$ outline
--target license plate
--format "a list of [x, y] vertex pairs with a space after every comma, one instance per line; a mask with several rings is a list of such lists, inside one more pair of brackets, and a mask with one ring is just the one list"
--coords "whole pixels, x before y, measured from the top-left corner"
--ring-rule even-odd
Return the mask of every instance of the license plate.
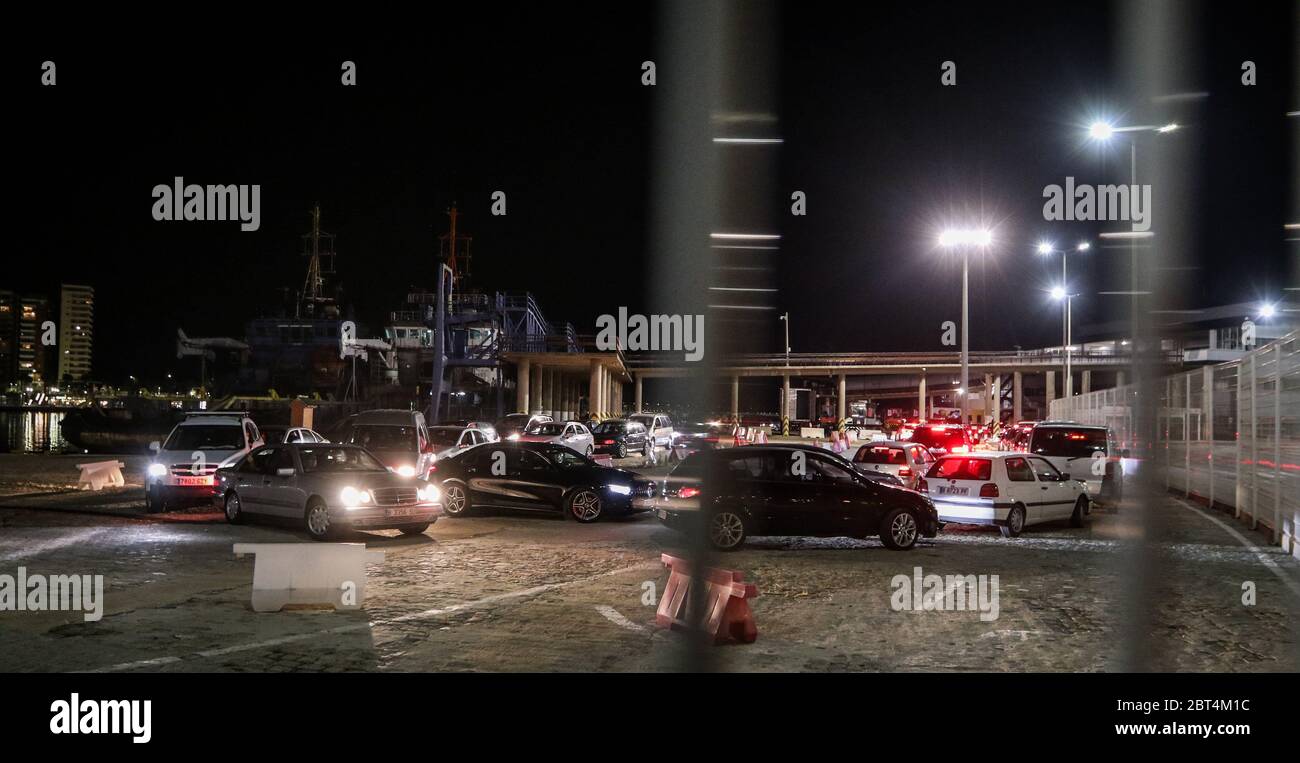
[[397, 507], [386, 510], [387, 516], [392, 517], [396, 517], [409, 516], [418, 513], [417, 507]]
[[969, 487], [939, 486], [937, 491], [939, 494], [956, 495], [969, 495]]
[[213, 477], [177, 477], [177, 484], [181, 486], [211, 486], [213, 483]]

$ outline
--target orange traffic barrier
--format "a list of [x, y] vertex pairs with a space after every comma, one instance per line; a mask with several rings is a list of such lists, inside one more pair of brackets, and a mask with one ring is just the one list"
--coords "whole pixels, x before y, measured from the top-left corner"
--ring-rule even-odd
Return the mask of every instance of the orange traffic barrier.
[[[743, 572], [708, 567], [703, 576], [695, 576], [691, 563], [684, 559], [663, 553], [661, 560], [672, 571], [656, 614], [656, 623], [661, 627], [680, 630], [702, 632], [717, 644], [736, 642], [751, 643], [757, 639], [757, 630], [748, 601], [758, 595], [757, 586], [743, 581]], [[693, 586], [701, 584], [706, 588], [702, 593], [692, 593]], [[702, 612], [693, 612], [689, 610], [702, 606]]]

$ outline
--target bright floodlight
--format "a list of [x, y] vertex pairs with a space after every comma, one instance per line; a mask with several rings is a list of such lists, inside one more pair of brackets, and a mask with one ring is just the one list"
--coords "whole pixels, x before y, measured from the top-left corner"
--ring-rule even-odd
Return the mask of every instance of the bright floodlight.
[[1088, 130], [1091, 137], [1097, 140], [1107, 140], [1111, 138], [1114, 132], [1113, 126], [1105, 122], [1098, 121], [1093, 123]]
[[1157, 132], [1162, 133], [1169, 133], [1174, 131], [1178, 129], [1179, 125], [1172, 122], [1168, 124], [1161, 127], [1157, 128]]
[[1260, 306], [1260, 317], [1265, 318], [1270, 318], [1275, 315], [1276, 309], [1274, 305], [1266, 303]]
[[1046, 242], [1042, 242], [1037, 245], [1037, 252], [1044, 255], [1049, 254], [1053, 252], [1053, 247], [1051, 243]]
[[1090, 248], [1090, 243], [1085, 241], [1078, 244], [1076, 248], [1077, 251], [1082, 252], [1088, 251]]
[[949, 229], [942, 232], [939, 237], [940, 246], [947, 247], [967, 245], [982, 246], [989, 246], [992, 241], [991, 231], [979, 229]]
[[1051, 295], [1054, 300], [1060, 300], [1064, 299], [1066, 295], [1065, 290], [1061, 287], [1054, 287], [1051, 291]]

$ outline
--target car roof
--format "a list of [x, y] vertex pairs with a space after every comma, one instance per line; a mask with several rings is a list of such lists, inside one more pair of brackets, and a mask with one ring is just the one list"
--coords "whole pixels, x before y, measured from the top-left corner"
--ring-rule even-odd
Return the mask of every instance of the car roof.
[[377, 409], [360, 412], [351, 417], [354, 424], [403, 425], [410, 425], [416, 421], [417, 417], [421, 416], [420, 412], [398, 409]]
[[182, 427], [189, 426], [212, 425], [242, 426], [243, 421], [248, 420], [252, 420], [246, 417], [233, 415], [231, 416], [207, 416], [199, 418], [187, 418], [176, 425]]
[[909, 441], [887, 440], [863, 441], [859, 447], [887, 447], [902, 448], [914, 446], [917, 447], [924, 447], [916, 443]]
[[1057, 421], [1050, 421], [1048, 422], [1041, 422], [1034, 428], [1059, 428], [1082, 429], [1105, 430], [1109, 428], [1103, 425], [1080, 424], [1075, 422]]

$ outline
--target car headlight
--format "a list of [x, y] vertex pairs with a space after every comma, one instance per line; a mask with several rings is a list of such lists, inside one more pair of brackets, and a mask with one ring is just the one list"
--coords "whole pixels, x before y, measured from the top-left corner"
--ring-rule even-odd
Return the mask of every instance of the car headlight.
[[397, 468], [397, 475], [404, 477], [414, 477], [416, 473], [415, 467], [410, 465], [404, 465]]
[[153, 463], [148, 466], [147, 471], [148, 476], [152, 478], [160, 478], [165, 477], [167, 473], [167, 469], [165, 465], [158, 463]]
[[629, 495], [632, 490], [631, 486], [615, 484], [607, 485], [607, 489], [611, 492], [622, 495]]
[[340, 496], [342, 503], [346, 506], [352, 507], [367, 504], [371, 501], [371, 496], [369, 492], [365, 490], [358, 490], [351, 486], [347, 486], [342, 489]]
[[436, 486], [432, 485], [428, 485], [417, 490], [418, 499], [422, 502], [431, 503], [439, 501], [440, 497], [440, 492]]
[[520, 435], [518, 433], [514, 433], [509, 435], [506, 439], [510, 441], [516, 441], [520, 439]]

